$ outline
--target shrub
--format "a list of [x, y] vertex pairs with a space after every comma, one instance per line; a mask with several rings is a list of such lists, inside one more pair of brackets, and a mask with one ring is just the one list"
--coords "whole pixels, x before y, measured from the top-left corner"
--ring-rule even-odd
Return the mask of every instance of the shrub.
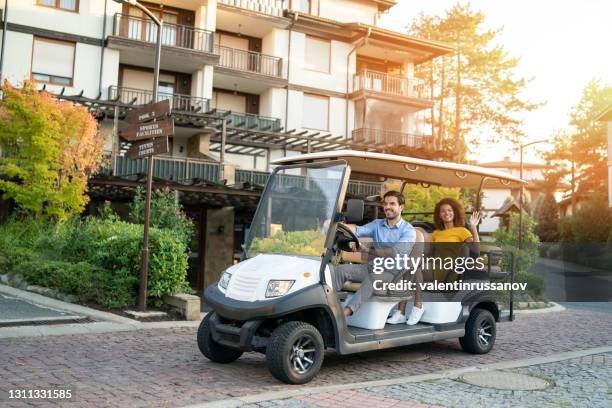
[[[84, 219], [74, 218], [62, 223], [40, 223], [32, 224], [28, 221], [12, 220], [0, 228], [0, 273], [13, 272], [21, 273], [31, 283], [50, 287], [69, 294], [74, 294], [84, 301], [92, 300], [111, 308], [134, 305], [137, 297], [141, 258], [143, 227], [112, 218], [100, 219], [91, 217]], [[172, 231], [165, 229], [150, 228], [150, 254], [148, 288], [148, 301], [160, 305], [164, 295], [190, 291], [186, 278], [187, 264], [187, 245]]]
[[515, 281], [518, 282], [527, 284], [526, 289], [526, 293], [530, 295], [534, 300], [543, 300], [543, 298], [545, 283], [543, 278], [533, 273], [523, 271], [519, 271], [515, 276]]
[[109, 308], [116, 308], [135, 304], [135, 287], [137, 280], [134, 276], [127, 279], [120, 273], [115, 274], [85, 262], [72, 263], [63, 261], [50, 261], [34, 260], [21, 263], [15, 268], [15, 272], [21, 274], [28, 282], [57, 290], [62, 293], [75, 295], [82, 302], [94, 301]]
[[[152, 192], [151, 203], [151, 208], [150, 225], [157, 228], [166, 229], [174, 234], [183, 242], [188, 246], [193, 232], [193, 224], [183, 211], [182, 207], [178, 202], [174, 191], [166, 188], [162, 190], [156, 190]], [[133, 201], [130, 205], [130, 218], [132, 222], [139, 224], [144, 224], [144, 213], [145, 191], [142, 187], [136, 188], [136, 194]]]

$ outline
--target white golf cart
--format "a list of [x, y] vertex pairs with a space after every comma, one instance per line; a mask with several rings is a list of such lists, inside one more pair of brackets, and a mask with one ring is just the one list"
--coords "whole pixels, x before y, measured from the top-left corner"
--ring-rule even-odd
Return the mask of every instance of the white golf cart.
[[[307, 154], [277, 160], [263, 192], [244, 247], [243, 261], [225, 270], [219, 281], [203, 291], [205, 300], [212, 310], [205, 316], [198, 330], [197, 342], [202, 353], [210, 360], [221, 363], [234, 362], [243, 352], [254, 351], [265, 353], [269, 369], [274, 377], [286, 383], [299, 384], [308, 382], [316, 375], [322, 365], [325, 349], [333, 349], [342, 355], [459, 337], [463, 349], [471, 353], [488, 353], [495, 342], [496, 322], [512, 320], [512, 310], [502, 313], [492, 292], [477, 292], [465, 294], [457, 301], [426, 302], [426, 311], [420, 323], [413, 326], [385, 324], [389, 311], [411, 294], [377, 293], [353, 315], [346, 319], [343, 314], [343, 304], [359, 284], [354, 284], [341, 288], [335, 287], [333, 277], [337, 263], [361, 262], [345, 251], [350, 241], [359, 242], [344, 222], [360, 224], [364, 209], [363, 200], [345, 200], [350, 180], [400, 181], [403, 188], [408, 183], [477, 189], [476, 198], [484, 186], [519, 186], [522, 181], [508, 174], [474, 166], [425, 160], [393, 155], [346, 150]], [[416, 242], [427, 242], [431, 225], [419, 220]], [[491, 278], [490, 262], [486, 277]]]

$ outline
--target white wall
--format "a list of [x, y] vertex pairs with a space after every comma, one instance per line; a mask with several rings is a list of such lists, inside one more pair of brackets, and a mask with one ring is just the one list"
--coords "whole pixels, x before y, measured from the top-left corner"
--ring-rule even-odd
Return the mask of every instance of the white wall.
[[[319, 16], [342, 22], [359, 22], [371, 25], [375, 25], [375, 16], [377, 12], [377, 6], [372, 2], [364, 2], [357, 0], [319, 0]], [[316, 13], [315, 9], [312, 13]]]
[[[306, 34], [298, 32], [293, 32], [291, 47], [291, 58], [289, 82], [293, 84], [319, 88], [332, 91], [341, 92], [347, 92], [347, 57], [353, 48], [351, 44], [335, 41], [331, 41], [331, 45], [330, 72], [328, 73], [308, 70], [304, 68], [305, 54], [305, 44]], [[355, 52], [350, 57], [355, 59]], [[353, 79], [349, 77], [349, 82]]]
[[[80, 0], [79, 11], [78, 13], [50, 8], [48, 7], [37, 6], [35, 0], [8, 0], [9, 18], [9, 23], [31, 26], [51, 30], [70, 33], [95, 38], [101, 38], [104, 13], [104, 0]], [[121, 11], [121, 5], [109, 0], [107, 3], [107, 34], [112, 30], [112, 16], [116, 13]]]

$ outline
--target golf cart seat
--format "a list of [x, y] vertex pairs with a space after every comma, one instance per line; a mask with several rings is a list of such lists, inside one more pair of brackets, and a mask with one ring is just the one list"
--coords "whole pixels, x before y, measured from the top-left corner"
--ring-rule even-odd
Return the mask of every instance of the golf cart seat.
[[[403, 291], [386, 289], [384, 290], [375, 290], [371, 298], [366, 302], [352, 315], [348, 317], [347, 324], [350, 326], [373, 330], [384, 328], [390, 311], [401, 301], [412, 299], [412, 291]], [[421, 231], [417, 230], [416, 235], [415, 244], [412, 249], [410, 256], [414, 257], [421, 256], [423, 249], [424, 237]], [[361, 283], [357, 282], [348, 282], [343, 286], [343, 290], [354, 292], [360, 288]], [[390, 282], [397, 283], [404, 279], [411, 280], [414, 275], [408, 272], [399, 275]], [[347, 303], [350, 299], [350, 295], [346, 300]]]

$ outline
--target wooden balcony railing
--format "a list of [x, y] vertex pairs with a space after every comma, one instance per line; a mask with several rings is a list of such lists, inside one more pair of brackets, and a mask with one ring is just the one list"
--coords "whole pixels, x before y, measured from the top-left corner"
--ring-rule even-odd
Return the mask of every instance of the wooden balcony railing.
[[426, 82], [422, 80], [414, 78], [408, 78], [375, 71], [364, 70], [354, 75], [353, 90], [356, 91], [364, 90], [378, 92], [390, 95], [395, 95], [421, 99], [430, 99], [430, 89]]
[[[172, 110], [176, 111], [195, 112], [207, 112], [209, 109], [209, 100], [204, 98], [181, 94], [159, 92], [158, 97], [158, 101], [168, 99]], [[121, 102], [127, 104], [143, 105], [153, 102], [153, 96], [152, 91], [127, 87], [109, 86], [109, 99], [113, 100], [117, 99]]]
[[[166, 23], [164, 23], [162, 29], [162, 45], [183, 48], [198, 51], [212, 53], [213, 47], [213, 33], [209, 31], [189, 26]], [[138, 17], [117, 13], [114, 18], [113, 27], [113, 35], [119, 37], [151, 43], [155, 43], [157, 36], [157, 27], [150, 19]]]
[[352, 141], [359, 143], [370, 143], [389, 146], [405, 146], [417, 149], [430, 147], [432, 142], [432, 137], [429, 135], [419, 135], [401, 132], [378, 129], [364, 128], [360, 128], [352, 131]]
[[282, 78], [282, 59], [278, 57], [263, 54], [256, 52], [215, 45], [214, 52], [220, 56], [219, 66], [246, 72], [250, 72], [278, 78]]

